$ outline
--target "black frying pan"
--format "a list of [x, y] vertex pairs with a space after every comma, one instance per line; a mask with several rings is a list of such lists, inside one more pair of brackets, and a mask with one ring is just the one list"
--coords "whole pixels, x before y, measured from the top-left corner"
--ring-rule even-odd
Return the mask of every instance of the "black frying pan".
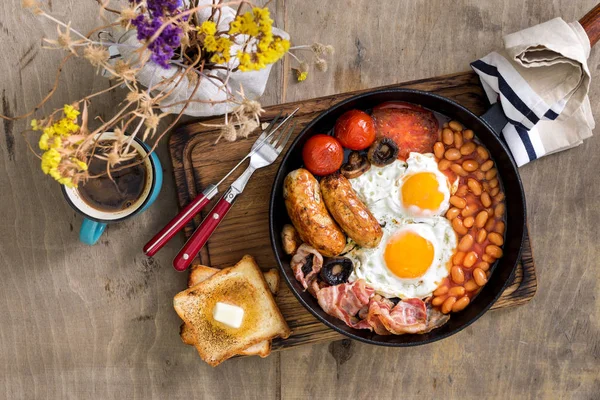
[[[287, 283], [296, 297], [312, 314], [329, 327], [351, 338], [367, 343], [388, 346], [411, 346], [429, 343], [449, 336], [458, 332], [472, 323], [485, 313], [498, 298], [511, 281], [520, 257], [526, 219], [525, 197], [517, 167], [508, 149], [498, 135], [506, 121], [498, 108], [493, 108], [482, 117], [478, 117], [462, 106], [453, 101], [438, 95], [421, 91], [405, 89], [382, 89], [358, 95], [341, 102], [319, 115], [301, 132], [284, 156], [276, 176], [271, 193], [269, 218], [271, 243], [280, 269]], [[456, 120], [475, 132], [480, 141], [486, 146], [496, 164], [506, 197], [507, 218], [503, 258], [499, 259], [493, 267], [489, 281], [482, 290], [464, 310], [458, 313], [453, 313], [448, 323], [426, 334], [386, 335], [378, 335], [367, 330], [360, 330], [349, 327], [342, 321], [327, 314], [320, 307], [316, 299], [297, 282], [289, 264], [290, 257], [282, 250], [281, 233], [284, 224], [290, 223], [283, 197], [283, 183], [287, 174], [303, 165], [301, 150], [306, 140], [311, 136], [318, 133], [325, 133], [331, 130], [339, 116], [351, 109], [370, 109], [376, 105], [387, 101], [402, 101], [417, 104]]]

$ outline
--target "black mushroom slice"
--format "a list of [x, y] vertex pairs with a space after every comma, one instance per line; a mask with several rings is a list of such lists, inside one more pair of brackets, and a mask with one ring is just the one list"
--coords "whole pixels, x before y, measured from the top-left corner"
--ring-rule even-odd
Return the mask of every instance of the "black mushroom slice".
[[374, 165], [382, 167], [383, 166], [391, 164], [397, 157], [399, 152], [399, 147], [392, 139], [383, 137], [376, 140], [371, 146], [368, 151], [367, 157], [369, 162]]
[[313, 259], [314, 255], [311, 253], [309, 253], [306, 258], [304, 263], [301, 268], [302, 272], [305, 278], [307, 276], [312, 272], [313, 268]]
[[333, 257], [325, 260], [324, 264], [320, 272], [321, 279], [330, 285], [334, 286], [347, 282], [353, 270], [353, 264], [351, 260], [345, 257]]
[[356, 151], [352, 151], [348, 157], [348, 162], [341, 167], [341, 174], [348, 179], [352, 179], [358, 177], [370, 169], [371, 165], [365, 156]]

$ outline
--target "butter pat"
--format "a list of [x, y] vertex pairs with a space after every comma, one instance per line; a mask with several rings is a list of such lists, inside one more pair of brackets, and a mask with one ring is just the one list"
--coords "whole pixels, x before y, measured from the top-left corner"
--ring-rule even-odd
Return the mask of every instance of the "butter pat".
[[244, 310], [240, 307], [221, 302], [217, 302], [213, 310], [213, 317], [215, 320], [233, 328], [238, 328], [241, 326], [244, 314]]

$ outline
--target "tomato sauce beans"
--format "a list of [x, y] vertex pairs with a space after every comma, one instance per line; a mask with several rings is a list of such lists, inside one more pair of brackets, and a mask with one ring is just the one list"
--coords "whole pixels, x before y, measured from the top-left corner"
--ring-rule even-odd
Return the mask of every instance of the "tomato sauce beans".
[[432, 305], [439, 308], [443, 313], [459, 312], [469, 305], [473, 298], [487, 282], [493, 263], [503, 255], [502, 248], [504, 241], [506, 211], [505, 198], [497, 170], [488, 150], [478, 142], [473, 131], [465, 128], [457, 121], [451, 121], [442, 129], [441, 140], [434, 145], [434, 152], [440, 169], [452, 183], [458, 181], [457, 189], [450, 198], [451, 207], [446, 213], [446, 218], [450, 221], [458, 239], [456, 251], [452, 258], [449, 275], [433, 293]]

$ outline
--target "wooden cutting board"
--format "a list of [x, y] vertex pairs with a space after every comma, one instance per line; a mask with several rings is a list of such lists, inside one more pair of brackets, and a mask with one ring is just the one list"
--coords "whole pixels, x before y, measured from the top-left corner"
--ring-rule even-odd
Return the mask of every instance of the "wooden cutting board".
[[[276, 261], [272, 252], [268, 230], [268, 203], [272, 185], [279, 161], [272, 166], [256, 171], [243, 193], [200, 254], [198, 262], [206, 265], [226, 267], [234, 264], [245, 254], [253, 255], [263, 269], [276, 268]], [[241, 159], [249, 152], [255, 138], [231, 143], [220, 141], [216, 144], [218, 133], [214, 128], [204, 126], [198, 121], [178, 127], [172, 134], [169, 143], [179, 202], [181, 207], [189, 203], [206, 185], [217, 182]], [[273, 349], [287, 348], [304, 344], [341, 339], [342, 335], [327, 327], [311, 315], [296, 299], [283, 281], [276, 300], [293, 333], [287, 340], [278, 340], [273, 343]], [[456, 74], [397, 84], [388, 87], [411, 88], [433, 92], [452, 99], [479, 115], [483, 113], [489, 105], [476, 75], [470, 72]], [[517, 306], [530, 300], [535, 295], [537, 284], [531, 246], [528, 235], [524, 243], [523, 255], [514, 280], [491, 309]], [[297, 107], [301, 108], [295, 118], [296, 124], [295, 136], [308, 123], [320, 113], [336, 103], [364, 91], [357, 91], [269, 107], [265, 111], [263, 121], [268, 122], [279, 112], [289, 113]], [[213, 201], [185, 230], [186, 239], [190, 234], [221, 195], [217, 195]], [[242, 171], [243, 168], [220, 188], [223, 192]], [[208, 124], [221, 122], [222, 119], [202, 122]]]

